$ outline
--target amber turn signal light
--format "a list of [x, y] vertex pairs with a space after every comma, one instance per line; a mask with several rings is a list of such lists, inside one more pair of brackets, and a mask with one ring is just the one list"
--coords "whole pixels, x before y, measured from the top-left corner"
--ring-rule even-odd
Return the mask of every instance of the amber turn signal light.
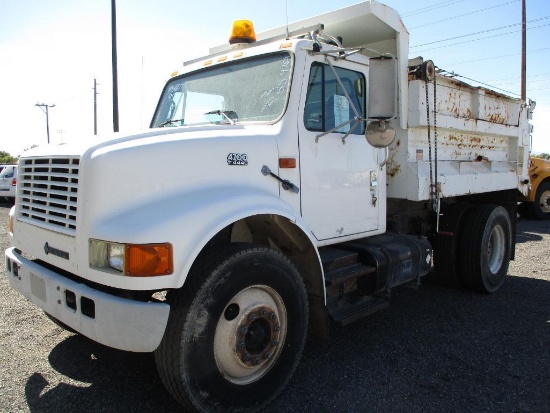
[[171, 244], [167, 243], [163, 244], [125, 244], [125, 263], [124, 274], [128, 276], [142, 277], [168, 275], [173, 273], [173, 253]]

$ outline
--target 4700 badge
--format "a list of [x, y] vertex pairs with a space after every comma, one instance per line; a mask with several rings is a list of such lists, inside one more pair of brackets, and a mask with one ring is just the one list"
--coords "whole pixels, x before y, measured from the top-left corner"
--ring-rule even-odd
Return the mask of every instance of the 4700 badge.
[[248, 165], [248, 158], [247, 154], [234, 153], [230, 153], [227, 157], [227, 161], [228, 165], [237, 165], [244, 166]]

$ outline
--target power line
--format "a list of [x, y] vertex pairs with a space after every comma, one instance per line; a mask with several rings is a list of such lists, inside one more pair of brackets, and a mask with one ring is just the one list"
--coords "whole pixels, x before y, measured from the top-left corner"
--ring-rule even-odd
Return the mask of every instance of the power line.
[[454, 72], [448, 72], [444, 70], [442, 72], [448, 73], [449, 77], [458, 77], [475, 82], [481, 85], [489, 87], [489, 88], [499, 90], [513, 95], [520, 96], [520, 94], [504, 89], [496, 87], [492, 85], [467, 77]]
[[[497, 87], [491, 84], [479, 81], [459, 74], [454, 72], [448, 72], [444, 70], [440, 71], [443, 73], [447, 73], [449, 78], [450, 77], [459, 77], [476, 83], [490, 88], [493, 89], [499, 90], [506, 93], [518, 96], [520, 96], [520, 93], [515, 92]], [[528, 89], [527, 91], [529, 92], [545, 90], [550, 90], [550, 88], [540, 88], [538, 89]]]
[[[472, 33], [453, 37], [445, 39], [439, 40], [434, 41], [418, 45], [409, 46], [412, 48], [424, 46], [448, 41], [457, 39], [476, 35], [504, 29], [509, 28], [523, 24], [521, 23], [514, 23], [516, 24], [507, 25]], [[550, 16], [530, 20], [526, 23], [531, 23], [543, 20], [550, 18]], [[536, 27], [542, 27], [541, 25]], [[514, 32], [509, 32], [512, 33]], [[480, 39], [475, 39], [478, 40]]]
[[529, 89], [528, 92], [536, 91], [549, 90], [550, 90], [550, 88], [542, 88], [540, 89]]
[[57, 104], [58, 106], [61, 105], [62, 105], [72, 100], [73, 100], [87, 92], [88, 91], [84, 90], [68, 98]]
[[406, 17], [431, 11], [441, 8], [453, 5], [464, 1], [466, 0], [449, 0], [447, 1], [441, 2], [436, 4], [419, 9], [406, 13], [402, 14], [402, 17]]
[[[450, 63], [449, 66], [455, 66], [457, 65], [469, 63], [495, 59], [505, 57], [516, 56], [520, 54], [519, 52], [517, 53], [509, 54], [490, 57], [484, 58], [480, 58], [468, 61], [464, 61], [455, 63]], [[548, 48], [534, 49], [536, 50], [527, 51], [527, 53], [533, 53], [542, 51], [550, 49], [550, 47], [546, 47]]]
[[[490, 82], [494, 84], [505, 85], [513, 85], [517, 84], [520, 80], [520, 79], [515, 80], [517, 81], [511, 82]], [[529, 82], [530, 84], [542, 82], [548, 82], [549, 79], [539, 79], [537, 80], [529, 80]]]
[[[423, 49], [419, 51], [414, 52], [416, 53], [420, 53], [426, 51], [430, 51], [438, 49], [443, 48], [449, 47], [462, 44], [474, 42], [481, 40], [489, 39], [491, 38], [503, 36], [509, 34], [517, 33], [522, 31], [521, 28], [520, 30], [510, 31], [512, 32], [500, 33], [495, 35], [489, 36], [468, 40], [461, 42], [454, 43], [441, 46], [429, 48], [430, 49]], [[525, 30], [529, 30], [543, 27], [548, 26], [550, 25], [550, 23], [542, 25], [528, 28]]]
[[[502, 81], [509, 80], [517, 79], [517, 76], [515, 77], [504, 78], [491, 80], [490, 82], [498, 82]], [[544, 74], [538, 74], [526, 76], [529, 78], [532, 77], [549, 76], [550, 74], [550, 73], [546, 73]]]
[[514, 0], [508, 2], [497, 5], [490, 7], [474, 11], [464, 14], [437, 21], [409, 28], [409, 30], [411, 30], [428, 26], [443, 22], [470, 15], [482, 12], [496, 8], [511, 4], [519, 1], [521, 0]]

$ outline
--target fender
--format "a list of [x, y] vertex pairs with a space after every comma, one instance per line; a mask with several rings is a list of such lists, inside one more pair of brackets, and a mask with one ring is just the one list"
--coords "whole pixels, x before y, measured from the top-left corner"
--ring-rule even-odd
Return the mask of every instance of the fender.
[[147, 278], [117, 277], [114, 286], [112, 276], [103, 282], [119, 288], [130, 288], [145, 290], [153, 289], [178, 288], [182, 286], [194, 261], [205, 246], [219, 231], [236, 221], [256, 215], [269, 214], [286, 218], [296, 225], [305, 236], [316, 252], [321, 275], [322, 265], [317, 249], [317, 242], [301, 217], [286, 203], [275, 194], [267, 190], [259, 192], [258, 187], [226, 186], [213, 188], [209, 187], [190, 192], [185, 192], [168, 198], [152, 200], [133, 209], [126, 210], [104, 220], [90, 229], [90, 237], [98, 239], [119, 242], [146, 243], [169, 242], [173, 244], [174, 258], [174, 271], [173, 275]]
[[545, 159], [532, 157], [534, 158], [530, 158], [531, 166], [529, 171], [531, 182], [531, 187], [528, 193], [527, 198], [528, 201], [534, 202], [539, 185], [544, 181], [550, 180], [550, 161]]

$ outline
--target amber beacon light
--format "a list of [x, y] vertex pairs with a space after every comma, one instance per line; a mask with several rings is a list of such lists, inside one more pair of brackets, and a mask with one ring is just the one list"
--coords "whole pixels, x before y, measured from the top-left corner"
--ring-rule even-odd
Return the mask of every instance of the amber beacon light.
[[235, 20], [233, 24], [229, 41], [231, 45], [242, 43], [252, 43], [256, 41], [256, 37], [252, 21], [248, 20]]

